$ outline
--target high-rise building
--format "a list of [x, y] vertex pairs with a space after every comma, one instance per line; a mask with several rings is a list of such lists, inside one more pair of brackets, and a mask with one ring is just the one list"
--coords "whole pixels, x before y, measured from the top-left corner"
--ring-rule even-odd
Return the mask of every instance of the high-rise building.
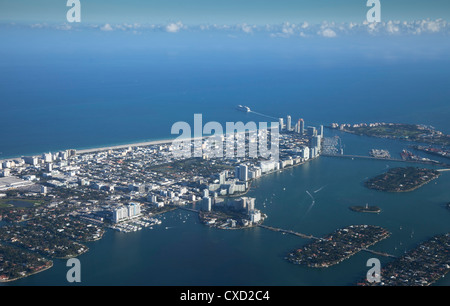
[[132, 218], [139, 215], [141, 213], [140, 204], [136, 203], [130, 203], [127, 205], [128, 213], [128, 217], [131, 218]]
[[202, 197], [205, 198], [205, 197], [209, 197], [209, 190], [205, 188], [206, 189], [203, 189], [202, 193]]
[[311, 140], [311, 147], [317, 148], [317, 151], [320, 151], [321, 149], [321, 141], [322, 137], [319, 135], [315, 135], [317, 136], [313, 136]]
[[312, 126], [308, 127], [308, 135], [311, 136], [317, 136], [317, 129], [314, 127], [310, 127]]
[[255, 209], [255, 198], [246, 198], [247, 203], [246, 207], [247, 205], [247, 210], [248, 214]]
[[226, 171], [222, 171], [219, 175], [219, 184], [225, 184], [226, 180], [226, 175], [227, 177], [226, 173], [227, 175]]
[[240, 165], [239, 168], [239, 180], [242, 181], [248, 181], [248, 166], [244, 165]]
[[50, 153], [43, 153], [42, 155], [42, 159], [45, 163], [49, 163], [53, 161], [53, 155]]
[[324, 132], [323, 134], [324, 128], [324, 126], [322, 125], [320, 125], [320, 135], [323, 139]]
[[202, 210], [210, 212], [212, 209], [212, 202], [210, 197], [204, 197], [202, 200]]
[[38, 158], [33, 156], [29, 156], [31, 157], [25, 157], [21, 158], [26, 162], [24, 163], [29, 164], [35, 166], [38, 164]]
[[279, 129], [280, 131], [283, 130], [284, 125], [284, 121], [283, 118], [279, 118]]
[[286, 129], [287, 131], [291, 131], [291, 117], [289, 114], [287, 117]]
[[305, 133], [305, 123], [303, 119], [298, 120], [300, 121], [299, 133], [302, 135]]

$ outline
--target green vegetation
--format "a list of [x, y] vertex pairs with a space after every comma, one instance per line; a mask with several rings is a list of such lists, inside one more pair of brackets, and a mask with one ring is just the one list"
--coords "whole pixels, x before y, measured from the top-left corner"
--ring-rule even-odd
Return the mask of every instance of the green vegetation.
[[12, 198], [14, 199], [1, 199], [0, 202], [0, 209], [3, 208], [9, 208], [13, 207], [18, 208], [28, 208], [34, 206], [43, 204], [41, 200], [25, 199], [16, 199]]
[[405, 168], [395, 168], [391, 169], [386, 173], [375, 177], [366, 181], [365, 186], [370, 189], [372, 189], [389, 192], [405, 192], [412, 191], [419, 188], [427, 183], [440, 176], [440, 172], [430, 169], [424, 169], [412, 167], [407, 167]]
[[450, 233], [436, 236], [422, 243], [414, 249], [405, 254], [401, 257], [390, 263], [385, 266], [380, 273], [381, 277], [381, 282], [377, 283], [370, 283], [366, 280], [359, 283], [359, 285], [370, 286], [427, 286], [431, 285], [446, 275], [450, 270]]
[[441, 132], [437, 131], [432, 128], [414, 124], [382, 124], [367, 125], [365, 124], [354, 126], [347, 126], [342, 130], [360, 135], [384, 138], [401, 139], [411, 141], [428, 143], [436, 145], [450, 146], [450, 135], [446, 135]]
[[52, 262], [45, 259], [37, 255], [23, 250], [19, 248], [4, 244], [0, 244], [0, 282], [10, 281], [40, 272], [52, 266]]
[[292, 263], [304, 265], [315, 268], [325, 268], [339, 263], [362, 250], [390, 236], [390, 234], [387, 230], [377, 226], [365, 225], [355, 225], [339, 229], [327, 236], [309, 243], [301, 248], [293, 251], [288, 255], [287, 260]]

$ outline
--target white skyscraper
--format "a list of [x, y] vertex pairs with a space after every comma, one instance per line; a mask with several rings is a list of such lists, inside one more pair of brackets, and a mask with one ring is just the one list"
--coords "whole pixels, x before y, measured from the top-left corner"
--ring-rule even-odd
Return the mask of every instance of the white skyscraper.
[[283, 130], [284, 125], [284, 121], [283, 118], [279, 118], [279, 129], [280, 131]]
[[287, 117], [286, 129], [287, 131], [291, 131], [291, 117], [289, 114]]

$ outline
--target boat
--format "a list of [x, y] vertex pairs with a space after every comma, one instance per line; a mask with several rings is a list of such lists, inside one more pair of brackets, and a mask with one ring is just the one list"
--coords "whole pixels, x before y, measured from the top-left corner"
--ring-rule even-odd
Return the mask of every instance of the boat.
[[249, 112], [252, 110], [247, 106], [239, 105], [235, 108], [238, 108], [236, 109], [244, 112]]

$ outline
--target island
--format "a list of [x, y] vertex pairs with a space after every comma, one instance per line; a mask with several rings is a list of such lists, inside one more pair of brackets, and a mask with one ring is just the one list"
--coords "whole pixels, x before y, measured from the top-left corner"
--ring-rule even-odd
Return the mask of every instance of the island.
[[364, 183], [367, 188], [387, 192], [408, 192], [419, 188], [440, 176], [440, 172], [435, 170], [429, 169], [410, 167], [403, 168], [401, 167], [391, 169], [386, 173], [382, 174], [368, 180]]
[[333, 129], [338, 129], [342, 131], [359, 135], [383, 138], [396, 139], [417, 142], [426, 143], [435, 145], [448, 146], [450, 145], [450, 135], [443, 134], [443, 133], [430, 126], [415, 124], [384, 123], [376, 123], [342, 124], [334, 123], [329, 127]]
[[450, 233], [442, 235], [438, 235], [421, 244], [414, 249], [408, 252], [401, 257], [390, 263], [381, 270], [381, 282], [377, 282], [371, 283], [366, 280], [358, 283], [358, 285], [365, 286], [427, 286], [431, 285], [444, 276], [450, 271]]
[[379, 226], [363, 225], [354, 225], [339, 229], [323, 238], [314, 241], [297, 250], [290, 252], [286, 258], [290, 263], [303, 265], [314, 268], [326, 268], [337, 264], [376, 243], [390, 236], [390, 233], [385, 229]]
[[353, 206], [349, 207], [349, 209], [355, 212], [368, 213], [380, 213], [381, 211], [381, 209], [377, 206], [369, 206], [368, 204], [364, 206]]

